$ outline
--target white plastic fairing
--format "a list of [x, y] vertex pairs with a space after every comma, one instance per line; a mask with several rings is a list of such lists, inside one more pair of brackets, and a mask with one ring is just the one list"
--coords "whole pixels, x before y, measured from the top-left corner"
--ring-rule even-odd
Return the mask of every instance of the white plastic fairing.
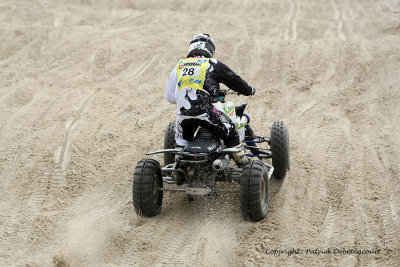
[[235, 107], [233, 102], [229, 102], [221, 103], [223, 102], [218, 102], [213, 104], [216, 109], [226, 114], [236, 126], [240, 136], [240, 141], [243, 141], [245, 138], [245, 127], [247, 123], [247, 118], [244, 116], [240, 118], [236, 116]]
[[239, 133], [240, 137], [240, 141], [243, 141], [245, 138], [245, 127], [247, 123], [247, 119], [244, 115], [242, 118], [239, 118], [237, 115], [237, 120], [236, 127]]
[[235, 125], [236, 123], [236, 118], [235, 107], [233, 102], [229, 102], [221, 103], [223, 102], [218, 102], [213, 104], [216, 108], [218, 110], [224, 113], [229, 116], [229, 117]]

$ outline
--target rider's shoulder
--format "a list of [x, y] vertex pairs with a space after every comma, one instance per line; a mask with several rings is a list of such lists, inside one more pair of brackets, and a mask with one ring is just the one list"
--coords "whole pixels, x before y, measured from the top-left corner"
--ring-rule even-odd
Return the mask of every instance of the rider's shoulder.
[[213, 66], [214, 68], [219, 70], [222, 71], [229, 71], [229, 67], [219, 60], [218, 60], [214, 58], [210, 58], [210, 62]]
[[225, 67], [226, 65], [221, 61], [214, 58], [211, 58], [209, 59], [212, 64], [217, 65], [221, 67]]

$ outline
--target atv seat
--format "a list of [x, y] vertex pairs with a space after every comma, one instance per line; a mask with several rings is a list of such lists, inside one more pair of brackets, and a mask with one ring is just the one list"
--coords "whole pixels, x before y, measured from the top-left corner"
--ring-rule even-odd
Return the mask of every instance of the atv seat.
[[208, 139], [210, 140], [202, 139], [197, 139], [193, 141], [192, 141], [184, 148], [184, 152], [197, 153], [208, 153], [216, 151], [220, 146], [220, 143], [214, 139]]
[[189, 143], [184, 149], [185, 152], [196, 153], [209, 153], [215, 151], [219, 148], [221, 144], [220, 143], [210, 132], [203, 128], [200, 128], [194, 140], [190, 142]]

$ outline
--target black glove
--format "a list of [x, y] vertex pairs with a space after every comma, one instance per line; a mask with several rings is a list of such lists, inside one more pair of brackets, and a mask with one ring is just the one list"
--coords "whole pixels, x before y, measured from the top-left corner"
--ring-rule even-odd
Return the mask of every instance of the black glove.
[[218, 92], [217, 98], [218, 97], [225, 97], [227, 92], [228, 91], [224, 89], [220, 89]]

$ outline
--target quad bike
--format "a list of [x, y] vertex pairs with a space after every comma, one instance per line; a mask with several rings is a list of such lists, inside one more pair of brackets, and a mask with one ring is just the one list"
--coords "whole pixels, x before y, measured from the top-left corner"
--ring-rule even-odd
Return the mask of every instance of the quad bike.
[[[216, 197], [219, 191], [216, 185], [216, 181], [224, 181], [239, 185], [240, 189], [240, 204], [243, 218], [253, 221], [260, 221], [266, 216], [268, 208], [268, 183], [272, 175], [278, 179], [283, 179], [290, 168], [289, 147], [289, 139], [287, 126], [281, 121], [274, 122], [271, 128], [270, 137], [262, 137], [255, 134], [250, 126], [250, 117], [243, 112], [247, 104], [243, 104], [235, 107], [233, 103], [225, 101], [226, 90], [222, 90], [221, 95], [214, 99], [214, 106], [219, 110], [226, 113], [236, 124], [242, 142], [246, 150], [246, 157], [258, 159], [252, 160], [242, 168], [231, 166], [232, 153], [239, 152], [224, 148], [223, 141], [217, 138], [206, 129], [199, 127], [196, 132], [193, 140], [182, 150], [175, 148], [175, 122], [170, 122], [165, 132], [164, 141], [164, 149], [147, 153], [149, 155], [164, 153], [164, 167], [161, 167], [159, 162], [150, 158], [142, 159], [136, 166], [133, 179], [133, 203], [136, 213], [142, 216], [151, 217], [158, 215], [161, 210], [163, 194], [166, 191], [176, 191], [185, 192], [191, 201], [200, 196]], [[179, 185], [176, 187], [164, 187], [164, 183]], [[268, 143], [269, 148], [263, 148], [256, 145]], [[272, 166], [262, 160], [272, 158]]]

